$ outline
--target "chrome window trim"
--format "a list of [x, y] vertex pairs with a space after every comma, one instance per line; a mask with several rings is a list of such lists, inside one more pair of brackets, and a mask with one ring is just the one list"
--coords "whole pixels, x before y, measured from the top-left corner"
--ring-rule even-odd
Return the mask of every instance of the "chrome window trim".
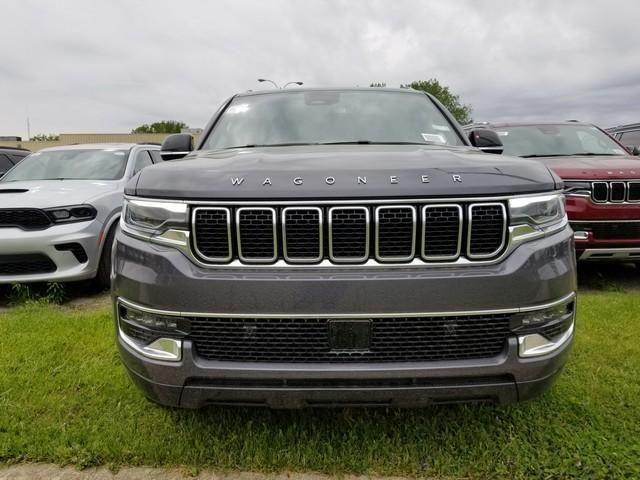
[[[463, 209], [461, 205], [457, 204], [440, 204], [438, 205], [426, 205], [421, 208], [421, 222], [422, 226], [421, 231], [421, 258], [427, 261], [450, 260], [454, 260], [460, 257], [461, 253], [464, 221], [463, 214]], [[459, 221], [458, 233], [457, 252], [455, 255], [447, 256], [442, 255], [438, 256], [434, 255], [426, 255], [425, 251], [427, 246], [426, 237], [426, 213], [429, 208], [440, 208], [442, 207], [454, 207], [458, 209]]]
[[[243, 263], [250, 264], [264, 264], [266, 263], [271, 264], [276, 261], [278, 256], [277, 239], [277, 214], [274, 208], [264, 206], [266, 207], [243, 207], [237, 208], [235, 212], [236, 230], [236, 235], [238, 255], [239, 260]], [[271, 211], [272, 222], [273, 244], [273, 255], [270, 257], [246, 258], [242, 253], [242, 244], [240, 228], [241, 227], [240, 218], [240, 213], [247, 211], [266, 211]]]
[[[370, 240], [370, 209], [364, 206], [355, 205], [353, 206], [337, 206], [329, 208], [327, 221], [328, 225], [329, 258], [332, 262], [339, 263], [359, 263], [366, 262], [370, 256], [369, 248]], [[333, 212], [337, 210], [346, 210], [361, 210], [365, 211], [365, 227], [366, 231], [365, 242], [365, 254], [361, 257], [335, 257], [333, 254]]]
[[[323, 244], [323, 229], [324, 223], [323, 216], [323, 212], [321, 208], [312, 206], [300, 207], [286, 207], [282, 209], [281, 216], [282, 234], [283, 256], [286, 262], [291, 263], [313, 264], [321, 261], [324, 257]], [[313, 210], [317, 211], [319, 216], [318, 225], [319, 230], [318, 234], [319, 242], [319, 255], [313, 258], [309, 257], [303, 258], [305, 257], [292, 258], [288, 256], [287, 249], [286, 217], [286, 213], [290, 211], [295, 211], [297, 210]]]
[[[381, 262], [405, 262], [414, 259], [415, 255], [416, 237], [416, 229], [417, 215], [416, 208], [411, 205], [384, 205], [378, 206], [374, 209], [374, 240], [375, 244], [374, 253], [375, 259]], [[379, 212], [384, 209], [393, 210], [411, 209], [412, 215], [412, 230], [411, 253], [407, 256], [381, 256], [379, 249]]]
[[[218, 263], [227, 263], [231, 261], [233, 257], [231, 230], [231, 212], [229, 208], [221, 207], [197, 207], [192, 210], [191, 221], [191, 228], [193, 240], [193, 247], [197, 255], [206, 261]], [[223, 211], [226, 213], [227, 221], [226, 220], [227, 228], [227, 242], [229, 254], [227, 257], [210, 257], [204, 254], [198, 249], [196, 231], [196, 213], [201, 210], [216, 211]]]
[[[508, 226], [506, 208], [503, 203], [495, 202], [484, 202], [482, 203], [475, 203], [468, 205], [467, 212], [468, 216], [467, 223], [467, 247], [466, 256], [470, 259], [485, 259], [494, 257], [505, 247], [506, 231]], [[501, 208], [503, 220], [503, 226], [500, 246], [492, 252], [488, 254], [471, 254], [471, 238], [473, 227], [473, 209], [480, 206], [498, 206]]]
[[513, 314], [538, 311], [547, 309], [573, 301], [576, 297], [576, 292], [572, 292], [560, 298], [543, 304], [524, 307], [464, 311], [438, 311], [416, 312], [386, 313], [345, 313], [327, 314], [326, 312], [305, 314], [275, 313], [227, 313], [205, 312], [189, 312], [162, 310], [143, 306], [121, 297], [116, 298], [116, 303], [147, 313], [170, 316], [193, 317], [245, 318], [308, 318], [331, 319], [338, 318], [357, 319], [409, 317], [450, 316], [467, 316], [501, 314]]

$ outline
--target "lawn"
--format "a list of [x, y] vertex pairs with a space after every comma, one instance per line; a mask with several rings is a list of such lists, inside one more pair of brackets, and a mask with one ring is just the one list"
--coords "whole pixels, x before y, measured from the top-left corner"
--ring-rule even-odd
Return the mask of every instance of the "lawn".
[[372, 473], [416, 476], [494, 478], [639, 478], [640, 470], [640, 292], [588, 292], [580, 295], [577, 340], [571, 359], [562, 377], [552, 390], [533, 402], [505, 407], [486, 405], [441, 406], [415, 410], [353, 409], [284, 411], [237, 408], [211, 408], [200, 411], [167, 410], [147, 402], [129, 381], [117, 358], [110, 308], [77, 309], [39, 304], [12, 308], [0, 314], [0, 463], [36, 461], [76, 464], [81, 467], [98, 464], [172, 466], [263, 471], [320, 471], [330, 473]]

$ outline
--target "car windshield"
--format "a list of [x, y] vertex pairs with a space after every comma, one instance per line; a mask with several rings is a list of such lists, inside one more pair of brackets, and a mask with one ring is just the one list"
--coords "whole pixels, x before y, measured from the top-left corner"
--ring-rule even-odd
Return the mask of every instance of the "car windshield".
[[617, 143], [595, 126], [578, 124], [574, 125], [568, 124], [560, 124], [556, 125], [537, 125], [498, 127], [496, 131], [504, 146], [504, 154], [523, 157], [531, 157], [585, 155], [626, 155], [625, 151]]
[[430, 99], [425, 95], [417, 93], [385, 91], [372, 88], [371, 91], [309, 91], [262, 94], [236, 97], [219, 118], [214, 129], [203, 144], [204, 149], [221, 149], [239, 147], [349, 143], [416, 144], [465, 145], [453, 126]]
[[71, 180], [76, 179], [99, 180], [115, 180], [123, 177], [127, 163], [128, 151], [120, 149], [71, 149], [67, 150], [56, 150], [32, 153], [7, 173], [2, 182], [33, 180]]

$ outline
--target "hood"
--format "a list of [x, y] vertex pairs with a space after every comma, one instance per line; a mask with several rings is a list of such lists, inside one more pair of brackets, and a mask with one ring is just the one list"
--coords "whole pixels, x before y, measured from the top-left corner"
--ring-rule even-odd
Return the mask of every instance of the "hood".
[[121, 188], [121, 182], [117, 181], [63, 180], [32, 180], [30, 181], [0, 182], [0, 208], [45, 208], [83, 204], [90, 204], [92, 200]]
[[191, 199], [258, 199], [297, 199], [452, 196], [490, 195], [548, 191], [556, 188], [553, 177], [546, 167], [538, 162], [498, 155], [485, 154], [468, 147], [447, 148], [425, 145], [336, 145], [332, 146], [306, 146], [235, 149], [211, 152], [197, 151], [179, 161], [170, 161], [144, 169], [125, 189], [127, 194], [149, 197]]
[[566, 156], [564, 157], [541, 157], [536, 159], [543, 162], [563, 179], [589, 180], [608, 179], [631, 179], [640, 178], [640, 157], [628, 156]]

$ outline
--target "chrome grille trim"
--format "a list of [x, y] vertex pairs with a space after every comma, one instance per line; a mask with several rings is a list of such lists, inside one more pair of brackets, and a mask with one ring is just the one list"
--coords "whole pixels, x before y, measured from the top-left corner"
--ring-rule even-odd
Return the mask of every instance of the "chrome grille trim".
[[[277, 217], [276, 210], [271, 207], [241, 207], [236, 210], [235, 223], [236, 221], [236, 232], [238, 256], [241, 261], [247, 263], [272, 263], [276, 261], [278, 256], [278, 250], [277, 245], [278, 241], [277, 232]], [[241, 231], [242, 223], [240, 219], [243, 212], [249, 212], [251, 211], [267, 211], [271, 212], [273, 243], [272, 249], [273, 255], [269, 257], [247, 257], [243, 255], [242, 248], [242, 238]]]
[[[596, 203], [606, 203], [609, 198], [609, 186], [608, 182], [592, 182], [592, 192], [591, 196], [592, 200]], [[605, 194], [603, 200], [602, 197], [597, 198], [596, 193], [596, 189], [599, 187], [604, 188]]]
[[[486, 259], [494, 257], [505, 247], [506, 234], [507, 216], [505, 205], [497, 202], [493, 203], [488, 202], [486, 203], [475, 203], [468, 205], [468, 216], [467, 223], [468, 227], [467, 236], [467, 249], [466, 256], [470, 259]], [[471, 238], [472, 240], [473, 226], [473, 208], [486, 207], [488, 206], [497, 206], [501, 209], [503, 225], [501, 242], [498, 248], [490, 253], [482, 254], [475, 254], [471, 253], [472, 247]]]
[[[415, 256], [416, 234], [416, 225], [417, 219], [416, 208], [410, 205], [386, 205], [376, 207], [374, 211], [375, 238], [375, 259], [382, 262], [403, 262], [412, 260]], [[385, 256], [380, 253], [380, 212], [384, 210], [410, 210], [412, 217], [411, 248], [410, 254], [406, 256]]]
[[[365, 262], [369, 257], [370, 233], [370, 212], [369, 208], [362, 206], [335, 206], [328, 209], [328, 231], [329, 253], [329, 257], [332, 262], [339, 263], [358, 263]], [[365, 212], [365, 226], [366, 230], [365, 235], [365, 251], [363, 256], [359, 257], [337, 257], [334, 255], [333, 226], [333, 213], [342, 210], [360, 210]]]
[[[324, 242], [323, 234], [324, 226], [323, 212], [321, 208], [317, 207], [308, 206], [306, 207], [285, 207], [281, 213], [282, 234], [283, 256], [286, 262], [293, 263], [316, 263], [321, 261], [324, 256], [323, 246]], [[318, 213], [318, 229], [319, 247], [318, 245], [319, 255], [316, 257], [292, 257], [288, 255], [287, 242], [287, 213], [294, 211], [308, 211], [313, 210]]]
[[[421, 257], [426, 261], [450, 261], [455, 260], [460, 257], [462, 247], [463, 229], [464, 225], [463, 210], [459, 204], [439, 204], [435, 205], [426, 205], [421, 208], [421, 220], [422, 224], [421, 235]], [[438, 208], [457, 208], [459, 220], [458, 233], [457, 249], [455, 254], [450, 256], [442, 255], [427, 255], [426, 252], [427, 245], [426, 216], [428, 210]]]
[[[193, 237], [193, 247], [198, 255], [204, 260], [211, 262], [222, 263], [226, 263], [232, 260], [233, 256], [231, 228], [231, 212], [229, 208], [221, 207], [197, 207], [193, 209], [191, 217], [193, 228], [192, 227]], [[196, 225], [196, 219], [198, 211], [221, 211], [225, 212], [227, 220], [226, 219], [227, 227], [227, 244], [229, 255], [225, 257], [211, 257], [206, 255], [198, 249], [198, 244], [195, 225]]]
[[[624, 203], [627, 198], [627, 184], [624, 182], [616, 181], [612, 181], [609, 185], [609, 201], [613, 203]], [[614, 200], [614, 191], [618, 188], [622, 189], [621, 194], [622, 192], [621, 199], [618, 195]]]

